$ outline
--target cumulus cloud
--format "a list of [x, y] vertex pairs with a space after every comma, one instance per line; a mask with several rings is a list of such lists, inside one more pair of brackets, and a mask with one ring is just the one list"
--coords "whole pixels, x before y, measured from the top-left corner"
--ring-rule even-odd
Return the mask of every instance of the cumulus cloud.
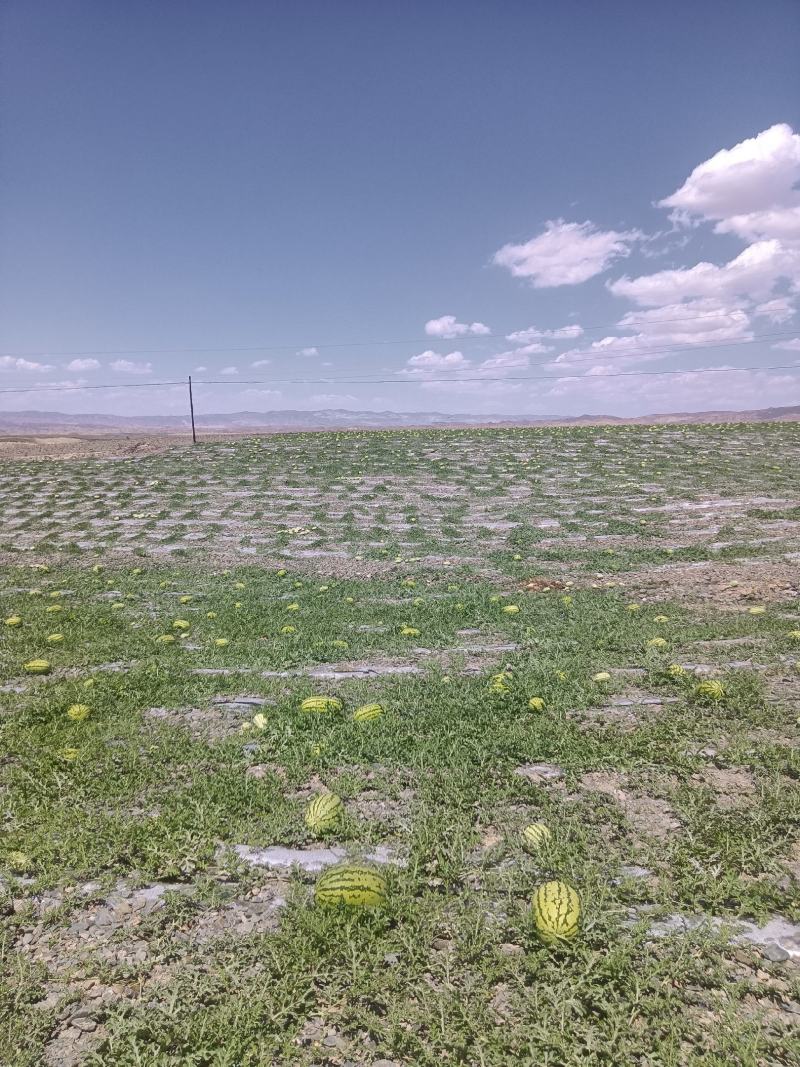
[[47, 382], [49, 388], [66, 390], [71, 391], [83, 391], [88, 384], [87, 379], [66, 379], [64, 380]]
[[797, 387], [800, 376], [793, 372], [779, 373], [726, 366], [721, 368], [704, 367], [662, 376], [627, 377], [623, 391], [617, 378], [600, 374], [559, 380], [542, 392], [537, 391], [537, 398], [551, 403], [558, 401], [565, 405], [580, 405], [581, 410], [599, 414], [647, 413], [711, 410], [744, 410], [771, 405], [785, 404], [787, 393]]
[[423, 387], [443, 392], [452, 391], [456, 393], [480, 395], [488, 390], [487, 395], [501, 395], [506, 385], [516, 389], [516, 384], [493, 380], [509, 376], [529, 367], [531, 350], [545, 349], [542, 345], [535, 344], [498, 353], [476, 364], [464, 357], [463, 353], [456, 351], [444, 355], [428, 350], [410, 358], [399, 373], [407, 378], [419, 381]]
[[499, 353], [483, 361], [477, 369], [478, 374], [490, 373], [501, 374], [507, 371], [518, 369], [527, 369], [530, 365], [529, 353], [531, 349], [544, 350], [544, 346], [537, 346], [533, 345]]
[[412, 357], [407, 361], [406, 366], [400, 373], [408, 377], [423, 378], [431, 378], [442, 374], [468, 370], [472, 367], [471, 362], [459, 351], [454, 351], [445, 355], [439, 354], [431, 350], [427, 350]]
[[152, 373], [152, 364], [149, 362], [135, 362], [123, 359], [119, 359], [112, 361], [109, 365], [114, 372], [135, 375], [148, 375]]
[[3, 356], [0, 359], [0, 370], [31, 372], [39, 373], [48, 371], [53, 369], [52, 366], [35, 361], [31, 361], [21, 357]]
[[617, 323], [620, 329], [628, 332], [622, 335], [608, 335], [587, 345], [561, 353], [550, 365], [554, 367], [586, 362], [596, 358], [602, 362], [592, 368], [594, 373], [601, 373], [640, 363], [669, 357], [671, 349], [747, 341], [753, 339], [750, 318], [740, 307], [723, 305], [714, 300], [706, 299], [666, 305], [642, 311], [629, 312]]
[[800, 337], [792, 339], [772, 345], [772, 348], [781, 350], [794, 351], [800, 351]]
[[233, 376], [239, 373], [237, 366], [226, 366], [219, 371], [220, 375], [225, 376]]
[[312, 346], [310, 347], [303, 348], [296, 353], [301, 356], [310, 357], [315, 356], [319, 354], [317, 347]]
[[611, 292], [645, 306], [653, 306], [697, 298], [714, 298], [727, 301], [739, 299], [763, 300], [770, 296], [775, 285], [782, 278], [800, 278], [800, 249], [788, 248], [776, 239], [753, 243], [733, 259], [722, 266], [701, 262], [692, 267], [667, 270], [634, 278], [622, 277], [608, 286]]
[[259, 368], [267, 366], [271, 364], [271, 360], [267, 359], [261, 359], [251, 363], [251, 368]]
[[454, 315], [444, 315], [437, 319], [432, 319], [425, 323], [425, 335], [448, 339], [468, 335], [486, 335], [491, 332], [488, 326], [480, 322], [474, 322], [470, 324], [458, 322]]
[[779, 297], [756, 306], [753, 313], [758, 316], [767, 318], [772, 322], [778, 324], [783, 324], [792, 318], [795, 313], [795, 306], [785, 297]]
[[748, 247], [722, 266], [703, 261], [690, 267], [663, 271], [634, 278], [623, 277], [608, 285], [611, 292], [646, 307], [701, 298], [761, 305], [759, 313], [777, 322], [787, 321], [790, 304], [778, 304], [775, 290], [783, 284], [800, 290], [800, 137], [787, 124], [778, 124], [728, 149], [723, 149], [696, 167], [677, 191], [660, 201], [659, 206], [672, 209], [671, 219], [677, 227], [713, 222], [715, 232], [737, 235]]
[[70, 361], [64, 368], [70, 371], [77, 372], [93, 370], [99, 369], [101, 365], [99, 361], [93, 358], [77, 358]]
[[562, 219], [546, 221], [544, 232], [522, 244], [506, 244], [493, 255], [493, 263], [508, 269], [513, 276], [529, 279], [535, 289], [579, 284], [605, 271], [618, 259], [628, 256], [634, 243], [645, 236], [639, 231], [601, 231], [591, 222], [569, 223]]
[[535, 327], [531, 327], [524, 330], [514, 332], [506, 336], [507, 340], [524, 344], [536, 339], [545, 338], [559, 340], [577, 338], [585, 332], [580, 325], [572, 324], [553, 330], [542, 330]]
[[319, 406], [334, 407], [356, 403], [358, 399], [356, 396], [349, 394], [339, 394], [332, 393], [328, 394], [317, 394], [310, 396], [308, 402], [311, 404]]
[[660, 206], [674, 209], [678, 222], [695, 217], [716, 222], [715, 232], [735, 234], [749, 242], [765, 239], [800, 240], [800, 137], [786, 124], [778, 124], [728, 149], [723, 149], [696, 167], [680, 188], [660, 202]]

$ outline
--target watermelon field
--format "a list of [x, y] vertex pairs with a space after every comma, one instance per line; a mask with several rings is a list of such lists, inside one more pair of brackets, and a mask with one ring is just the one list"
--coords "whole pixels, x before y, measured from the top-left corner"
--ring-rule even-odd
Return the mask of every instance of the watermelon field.
[[164, 445], [162, 452], [85, 459], [5, 461], [0, 474], [0, 1063], [9, 1067], [265, 1067], [271, 1065], [654, 1067], [800, 1065], [800, 429], [788, 423], [306, 433]]

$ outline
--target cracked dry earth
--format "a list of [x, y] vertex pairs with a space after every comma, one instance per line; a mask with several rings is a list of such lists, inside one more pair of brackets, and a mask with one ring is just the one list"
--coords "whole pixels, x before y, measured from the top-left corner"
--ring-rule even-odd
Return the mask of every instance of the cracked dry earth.
[[[452, 1060], [495, 1067], [513, 1062], [607, 1063], [796, 1064], [800, 1007], [800, 506], [796, 483], [800, 446], [795, 426], [748, 426], [290, 435], [58, 463], [10, 462], [0, 475], [4, 527], [0, 651], [0, 925], [0, 1062], [11, 1067], [164, 1064], [431, 1065]], [[384, 908], [348, 911], [317, 903], [313, 889], [324, 872], [341, 863], [366, 865], [387, 880]], [[543, 941], [531, 905], [537, 887], [557, 879], [576, 888], [583, 916], [574, 939]], [[310, 829], [305, 817], [311, 801], [331, 791], [342, 808], [329, 830]], [[322, 694], [340, 701], [323, 713], [303, 711], [304, 698]], [[522, 832], [534, 823], [549, 833], [538, 848]], [[376, 703], [378, 716], [360, 722], [355, 709]]]

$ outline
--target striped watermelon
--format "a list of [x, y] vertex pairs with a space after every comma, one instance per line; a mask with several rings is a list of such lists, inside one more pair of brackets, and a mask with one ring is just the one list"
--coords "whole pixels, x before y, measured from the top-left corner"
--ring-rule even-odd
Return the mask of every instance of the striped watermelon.
[[28, 662], [24, 666], [24, 672], [32, 674], [46, 674], [51, 670], [49, 662], [43, 659], [37, 659]]
[[344, 905], [350, 907], [381, 907], [386, 901], [386, 881], [383, 875], [372, 866], [357, 864], [342, 864], [329, 869], [320, 876], [315, 887], [315, 898], [318, 903], [324, 905]]
[[523, 843], [525, 847], [533, 851], [547, 845], [551, 839], [551, 832], [547, 826], [542, 822], [527, 825], [522, 832]]
[[717, 680], [712, 679], [700, 682], [696, 687], [695, 692], [696, 697], [702, 700], [714, 702], [719, 702], [724, 698], [725, 694], [724, 686]]
[[383, 707], [378, 703], [372, 703], [363, 705], [357, 708], [353, 713], [352, 719], [357, 722], [365, 722], [379, 718], [383, 713]]
[[511, 691], [508, 683], [510, 679], [510, 675], [504, 671], [491, 676], [489, 688], [491, 692], [501, 694], [506, 694]]
[[301, 704], [301, 710], [308, 712], [319, 713], [325, 713], [331, 711], [340, 711], [343, 707], [341, 700], [335, 697], [325, 696], [317, 696], [304, 699]]
[[581, 913], [579, 896], [575, 889], [562, 881], [551, 881], [538, 887], [534, 896], [533, 907], [535, 923], [539, 935], [544, 942], [550, 944], [559, 941], [567, 941], [575, 937], [579, 928]]
[[305, 824], [312, 832], [319, 833], [332, 829], [340, 820], [344, 810], [341, 798], [334, 794], [325, 792], [318, 795], [309, 803], [305, 815]]

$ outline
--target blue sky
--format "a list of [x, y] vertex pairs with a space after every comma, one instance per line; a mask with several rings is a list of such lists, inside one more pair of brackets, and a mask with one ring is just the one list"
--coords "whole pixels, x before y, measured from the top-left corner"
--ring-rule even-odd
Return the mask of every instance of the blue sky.
[[[203, 411], [328, 407], [548, 415], [800, 404], [800, 370], [712, 372], [709, 367], [759, 368], [800, 363], [800, 323], [794, 313], [800, 291], [800, 4], [791, 0], [650, 3], [626, 2], [369, 4], [364, 2], [112, 4], [82, 0], [8, 0], [0, 15], [4, 43], [0, 273], [0, 389], [39, 386], [37, 393], [0, 394], [0, 408], [183, 412], [184, 389], [85, 390], [84, 385], [198, 378], [231, 383], [197, 388]], [[44, 385], [75, 385], [73, 393], [46, 392]], [[341, 380], [292, 384], [294, 378]]]

